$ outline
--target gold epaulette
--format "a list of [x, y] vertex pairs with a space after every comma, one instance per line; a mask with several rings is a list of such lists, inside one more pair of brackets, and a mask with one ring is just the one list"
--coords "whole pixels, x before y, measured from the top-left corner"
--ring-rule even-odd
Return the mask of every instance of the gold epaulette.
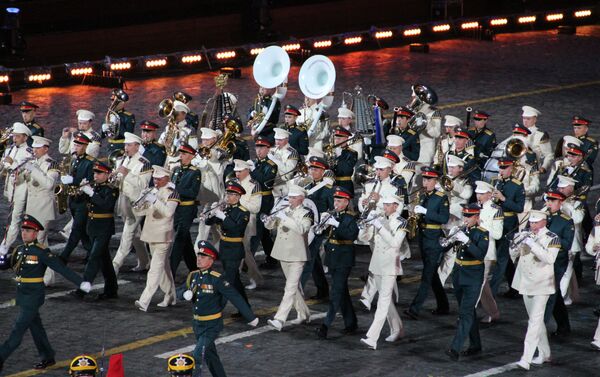
[[95, 161], [95, 158], [91, 156], [87, 155], [86, 154], [86, 159], [90, 160], [91, 161]]
[[132, 113], [126, 110], [122, 110], [124, 111], [122, 113], [128, 116], [131, 116], [132, 114]]
[[573, 219], [569, 216], [563, 213], [562, 212], [560, 216], [566, 220], [569, 221]]
[[356, 216], [357, 214], [357, 213], [353, 211], [347, 210], [346, 213], [352, 216]]
[[269, 165], [276, 166], [276, 163], [269, 159], [268, 158], [267, 162]]
[[32, 126], [38, 129], [39, 129], [43, 128], [41, 126], [34, 122], [34, 123], [31, 124]]
[[191, 271], [188, 275], [187, 279], [186, 280], [186, 287], [188, 287], [189, 289], [192, 280], [193, 280], [194, 275], [199, 273], [199, 270], [194, 270], [196, 271]]
[[416, 135], [417, 134], [416, 131], [412, 130], [414, 129], [409, 129], [407, 132], [412, 135]]
[[437, 190], [435, 193], [435, 195], [442, 197], [446, 196], [445, 195], [442, 191]]
[[221, 275], [222, 274], [217, 271], [211, 270], [210, 273], [210, 275], [217, 277], [220, 277]]
[[543, 134], [540, 140], [540, 143], [545, 143], [550, 141], [550, 138], [548, 133], [547, 132], [543, 132]]
[[491, 136], [491, 135], [495, 135], [494, 134], [491, 130], [487, 129], [485, 129], [484, 133]]
[[522, 183], [521, 181], [515, 178], [512, 178], [511, 181], [516, 184], [519, 185], [523, 184]]
[[239, 204], [238, 207], [239, 209], [245, 212], [249, 212], [248, 209], [246, 209], [243, 205]]

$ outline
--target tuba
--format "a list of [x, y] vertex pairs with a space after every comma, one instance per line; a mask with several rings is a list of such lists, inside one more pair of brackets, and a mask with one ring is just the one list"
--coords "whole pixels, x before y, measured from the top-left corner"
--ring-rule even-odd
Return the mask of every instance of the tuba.
[[120, 124], [120, 118], [115, 110], [117, 106], [120, 102], [124, 102], [128, 101], [129, 97], [127, 93], [121, 89], [116, 89], [112, 91], [113, 100], [111, 104], [108, 108], [105, 117], [105, 122], [108, 126], [108, 130], [106, 134], [108, 138], [113, 138], [118, 135], [118, 131]]
[[416, 84], [412, 86], [413, 95], [410, 102], [406, 105], [415, 113], [410, 119], [407, 126], [417, 132], [419, 132], [426, 127], [426, 115], [420, 111], [426, 103], [427, 104], [432, 106], [436, 104], [438, 100], [437, 95], [433, 89], [423, 84]]
[[290, 68], [290, 59], [286, 51], [282, 48], [278, 46], [271, 46], [264, 49], [256, 58], [253, 65], [253, 76], [258, 85], [268, 89], [277, 88], [277, 92], [273, 95], [270, 107], [265, 114], [261, 109], [249, 124], [252, 135], [258, 135], [264, 128], [268, 122], [276, 106], [276, 101], [282, 101], [287, 92], [287, 81]]
[[512, 138], [507, 144], [504, 151], [506, 155], [512, 158], [515, 162], [513, 166], [512, 173], [512, 177], [522, 181], [526, 174], [526, 170], [519, 162], [522, 156], [524, 156], [527, 152], [527, 146], [522, 140], [517, 138]]
[[165, 131], [165, 137], [163, 141], [163, 144], [165, 147], [167, 155], [171, 157], [175, 155], [177, 151], [177, 147], [176, 142], [178, 139], [179, 134], [179, 130], [175, 122], [174, 111], [173, 106], [174, 102], [170, 97], [161, 101], [158, 108], [158, 115], [164, 119], [168, 119]]
[[307, 131], [309, 137], [317, 133], [317, 126], [324, 111], [328, 109], [333, 104], [333, 93], [336, 77], [336, 72], [333, 64], [330, 59], [322, 55], [314, 55], [305, 61], [301, 67], [299, 74], [299, 85], [302, 92], [306, 97], [313, 99], [322, 99], [317, 108], [317, 113], [313, 118], [310, 126]]
[[218, 158], [221, 160], [226, 159], [232, 156], [235, 152], [237, 148], [235, 141], [236, 137], [236, 133], [240, 133], [242, 127], [238, 120], [234, 118], [226, 118], [225, 125], [225, 132], [221, 138], [216, 142], [214, 146], [218, 154]]
[[[54, 190], [56, 207], [59, 214], [63, 214], [67, 211], [68, 207], [68, 201], [69, 193], [68, 186], [60, 183], [55, 186]], [[61, 161], [58, 165], [58, 169], [61, 176], [69, 174], [71, 165], [72, 156], [64, 156]]]

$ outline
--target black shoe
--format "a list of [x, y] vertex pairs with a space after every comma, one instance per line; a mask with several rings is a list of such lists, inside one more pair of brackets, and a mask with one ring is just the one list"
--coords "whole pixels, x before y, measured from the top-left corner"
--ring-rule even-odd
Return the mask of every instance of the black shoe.
[[322, 324], [321, 326], [316, 329], [316, 334], [319, 339], [326, 339], [327, 337], [328, 328], [326, 325]]
[[239, 312], [235, 312], [237, 313], [233, 313], [229, 316], [232, 318], [237, 319], [242, 318], [242, 314]]
[[600, 317], [600, 308], [596, 308], [596, 310], [595, 308], [593, 312], [596, 316]]
[[317, 292], [317, 294], [313, 296], [310, 297], [310, 299], [315, 300], [324, 300], [329, 298], [329, 297], [328, 293]]
[[73, 297], [79, 299], [83, 299], [86, 295], [86, 293], [81, 290], [77, 289], [78, 290], [71, 291], [69, 294]]
[[118, 294], [116, 293], [109, 294], [107, 293], [101, 293], [96, 297], [96, 301], [100, 301], [112, 299], [118, 299]]
[[449, 309], [441, 309], [438, 308], [434, 309], [430, 312], [434, 315], [439, 315], [437, 316], [448, 315], [449, 313]]
[[570, 335], [571, 330], [569, 329], [557, 329], [556, 331], [551, 333], [551, 337], [556, 338], [564, 338]]
[[520, 297], [520, 296], [519, 292], [511, 288], [511, 289], [504, 294], [503, 297], [511, 299], [515, 299]]
[[452, 349], [447, 349], [445, 352], [446, 355], [453, 361], [458, 361], [459, 359], [459, 353], [456, 351]]
[[403, 313], [409, 317], [414, 320], [418, 320], [419, 318], [418, 314], [409, 309], [406, 310], [405, 309]]
[[276, 269], [278, 266], [276, 262], [265, 262], [260, 265], [260, 268], [267, 269]]
[[360, 280], [366, 283], [368, 279], [369, 274], [367, 273], [365, 274], [364, 274], [360, 276]]
[[461, 352], [460, 355], [463, 356], [472, 356], [480, 354], [482, 352], [481, 348], [469, 348], [466, 350]]
[[349, 335], [353, 334], [357, 331], [358, 327], [357, 325], [352, 325], [354, 326], [347, 327], [340, 331], [344, 335]]
[[50, 359], [48, 360], [43, 360], [33, 365], [33, 368], [38, 370], [41, 369], [46, 369], [46, 368], [56, 364], [55, 360], [54, 359]]

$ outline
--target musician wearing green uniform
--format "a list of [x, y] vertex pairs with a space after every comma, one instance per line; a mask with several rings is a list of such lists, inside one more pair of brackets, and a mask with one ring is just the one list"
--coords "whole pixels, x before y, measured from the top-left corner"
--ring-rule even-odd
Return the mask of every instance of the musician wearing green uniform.
[[340, 126], [335, 128], [334, 141], [335, 145], [339, 146], [341, 150], [335, 160], [335, 166], [331, 168], [334, 172], [336, 179], [335, 183], [350, 192], [354, 197], [354, 187], [352, 177], [356, 165], [358, 160], [358, 153], [347, 144], [348, 139], [352, 136], [352, 133], [348, 130]]
[[195, 260], [194, 249], [190, 231], [191, 226], [197, 214], [198, 209], [196, 199], [200, 190], [201, 180], [201, 171], [196, 167], [191, 165], [192, 160], [196, 154], [196, 150], [191, 146], [187, 144], [182, 144], [179, 148], [180, 165], [174, 168], [171, 180], [175, 185], [175, 189], [178, 193], [180, 197], [180, 202], [175, 212], [174, 222], [175, 230], [175, 237], [171, 251], [170, 260], [170, 265], [173, 277], [175, 279], [178, 266], [183, 258], [189, 271], [195, 270]]
[[491, 115], [483, 111], [477, 110], [473, 112], [473, 126], [468, 128], [469, 134], [474, 144], [475, 151], [474, 156], [477, 163], [481, 168], [483, 168], [487, 160], [491, 155], [497, 144], [496, 137], [494, 131], [487, 127], [487, 123], [490, 116]]
[[152, 165], [164, 166], [166, 159], [166, 151], [164, 145], [157, 143], [157, 136], [156, 134], [159, 127], [156, 123], [149, 121], [143, 121], [140, 125], [141, 133], [141, 137], [143, 141], [143, 145], [144, 149], [143, 155], [150, 163]]
[[0, 347], [0, 372], [6, 359], [19, 347], [27, 329], [31, 332], [37, 350], [42, 360], [34, 365], [34, 369], [44, 369], [55, 364], [55, 353], [50, 344], [45, 330], [42, 323], [39, 311], [45, 300], [45, 287], [43, 277], [48, 266], [63, 276], [85, 292], [90, 292], [91, 284], [85, 281], [78, 275], [67, 267], [45, 247], [37, 242], [38, 232], [44, 230], [42, 224], [34, 218], [28, 215], [24, 215], [21, 225], [21, 237], [24, 243], [14, 249], [11, 255], [0, 255], [0, 270], [5, 270], [12, 267], [15, 272], [17, 289], [16, 302], [19, 312], [14, 325], [7, 339]]
[[589, 167], [593, 170], [593, 165], [596, 158], [598, 154], [598, 141], [592, 137], [588, 135], [589, 127], [592, 122], [589, 120], [580, 116], [574, 116], [572, 121], [573, 131], [574, 136], [582, 141], [581, 147], [584, 152], [585, 160]]
[[26, 101], [22, 101], [19, 105], [24, 124], [28, 127], [31, 132], [29, 139], [27, 141], [27, 145], [31, 147], [33, 141], [32, 136], [39, 136], [44, 137], [44, 130], [37, 122], [35, 118], [37, 110], [39, 106], [31, 102]]
[[186, 283], [186, 290], [183, 294], [184, 299], [193, 303], [193, 312], [194, 316], [193, 329], [196, 339], [196, 346], [192, 354], [195, 360], [196, 374], [200, 375], [202, 366], [205, 361], [213, 377], [222, 377], [227, 376], [216, 350], [215, 341], [223, 327], [222, 313], [227, 301], [231, 302], [237, 309], [250, 326], [256, 327], [259, 321], [250, 308], [246, 301], [232, 285], [218, 272], [212, 269], [213, 262], [225, 251], [218, 252], [212, 244], [204, 240], [198, 242], [196, 250], [198, 270], [192, 272], [188, 275]]
[[355, 213], [348, 210], [348, 206], [353, 197], [353, 193], [343, 187], [337, 186], [333, 195], [334, 199], [334, 215], [329, 215], [327, 219], [321, 218], [320, 222], [325, 221], [327, 238], [325, 242], [325, 265], [327, 266], [332, 279], [328, 312], [323, 324], [317, 330], [317, 336], [321, 339], [327, 338], [328, 331], [339, 310], [342, 314], [344, 322], [343, 334], [351, 334], [357, 330], [357, 318], [352, 305], [348, 287], [348, 279], [355, 262], [355, 251], [354, 242], [357, 238], [359, 230]]
[[284, 124], [283, 128], [290, 132], [289, 140], [289, 144], [297, 151], [299, 155], [306, 156], [308, 153], [309, 141], [306, 128], [303, 124], [297, 124], [296, 120], [301, 113], [297, 108], [291, 105], [286, 105], [284, 113]]
[[124, 149], [125, 133], [126, 132], [134, 133], [135, 122], [136, 122], [134, 114], [124, 109], [125, 104], [129, 99], [128, 93], [121, 89], [114, 89], [111, 93], [111, 114], [108, 115], [107, 120], [109, 122], [102, 125], [102, 137], [107, 137], [109, 144], [109, 151], [112, 151], [116, 149]]
[[[475, 310], [483, 282], [484, 272], [484, 261], [489, 245], [489, 236], [488, 231], [479, 226], [480, 207], [476, 204], [463, 204], [463, 222], [465, 226], [465, 230], [460, 230], [453, 236], [456, 241], [454, 247], [457, 252], [452, 275], [454, 291], [459, 305], [459, 316], [457, 330], [450, 347], [445, 353], [453, 360], [457, 361], [460, 355], [469, 356], [481, 353], [481, 343], [478, 323]], [[469, 346], [466, 351], [461, 350], [468, 335], [469, 341]]]
[[[513, 236], [518, 230], [519, 225], [518, 214], [523, 212], [526, 197], [524, 187], [521, 181], [512, 177], [514, 161], [509, 158], [503, 158], [498, 161], [499, 171], [499, 178], [491, 183], [495, 189], [492, 195], [494, 200], [502, 209], [504, 213], [504, 218], [502, 238], [497, 243], [497, 264], [490, 283], [493, 296], [496, 297], [503, 277], [505, 275], [510, 287], [513, 279], [515, 268], [509, 253], [509, 243]], [[518, 297], [514, 289], [509, 288], [507, 294], [511, 297]]]
[[208, 217], [205, 221], [206, 225], [219, 224], [221, 237], [219, 251], [224, 271], [224, 278], [237, 290], [248, 304], [248, 301], [245, 290], [240, 278], [239, 269], [240, 264], [245, 255], [245, 251], [243, 245], [243, 238], [249, 219], [250, 214], [248, 210], [239, 204], [240, 196], [246, 194], [245, 190], [241, 185], [233, 181], [229, 181], [226, 188], [226, 205], [224, 210], [219, 207], [215, 207], [208, 215]]
[[444, 251], [439, 242], [443, 235], [442, 226], [449, 221], [449, 200], [445, 194], [435, 188], [440, 172], [430, 167], [423, 167], [422, 172], [424, 193], [422, 194], [418, 204], [414, 208], [414, 212], [419, 218], [419, 232], [418, 241], [421, 252], [423, 267], [420, 286], [409, 308], [403, 312], [413, 319], [418, 319], [420, 310], [427, 297], [430, 286], [435, 294], [437, 306], [431, 313], [435, 315], [443, 315], [448, 314], [449, 310], [448, 300], [437, 272]]
[[412, 161], [417, 161], [420, 153], [420, 143], [419, 134], [408, 126], [409, 120], [415, 115], [413, 111], [404, 106], [395, 108], [394, 117], [392, 122], [391, 133], [401, 136], [404, 141], [402, 146], [403, 154]]

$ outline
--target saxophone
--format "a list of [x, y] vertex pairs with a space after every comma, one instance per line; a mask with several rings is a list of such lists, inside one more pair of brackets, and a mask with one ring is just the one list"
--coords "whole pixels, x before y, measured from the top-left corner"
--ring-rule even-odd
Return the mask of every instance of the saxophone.
[[[56, 207], [59, 214], [63, 214], [67, 211], [68, 207], [69, 190], [68, 186], [60, 183], [55, 186], [54, 190]], [[61, 161], [58, 165], [58, 169], [61, 176], [70, 174], [70, 168], [71, 164], [72, 156], [64, 156]]]

